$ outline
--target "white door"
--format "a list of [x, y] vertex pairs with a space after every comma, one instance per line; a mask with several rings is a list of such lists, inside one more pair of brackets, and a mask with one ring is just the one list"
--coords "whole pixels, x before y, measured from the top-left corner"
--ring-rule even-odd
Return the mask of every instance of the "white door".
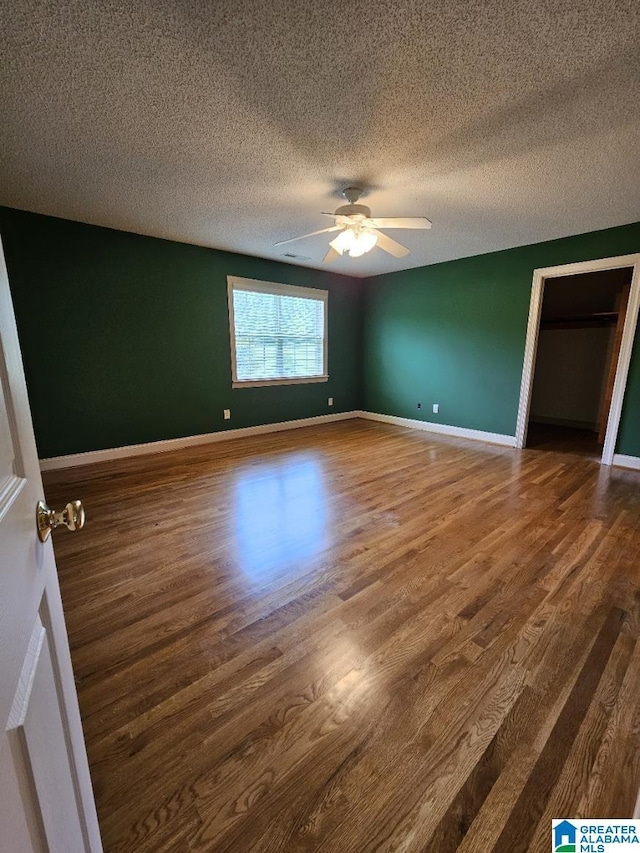
[[[37, 533], [35, 511], [43, 492], [3, 251], [0, 241], [0, 726], [0, 852], [5, 853], [100, 851], [101, 846], [51, 541], [41, 543]], [[64, 530], [54, 535], [83, 535]]]

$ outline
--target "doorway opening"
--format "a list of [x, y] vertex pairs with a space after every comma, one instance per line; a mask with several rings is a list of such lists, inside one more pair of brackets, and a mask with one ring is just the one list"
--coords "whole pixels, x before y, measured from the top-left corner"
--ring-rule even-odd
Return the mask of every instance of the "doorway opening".
[[552, 278], [546, 282], [543, 297], [529, 418], [526, 447], [554, 449], [599, 459], [601, 457], [627, 308], [633, 269], [628, 267]]
[[640, 254], [538, 270], [534, 275], [515, 445], [574, 453], [600, 460], [604, 464], [612, 464], [636, 325], [640, 298]]

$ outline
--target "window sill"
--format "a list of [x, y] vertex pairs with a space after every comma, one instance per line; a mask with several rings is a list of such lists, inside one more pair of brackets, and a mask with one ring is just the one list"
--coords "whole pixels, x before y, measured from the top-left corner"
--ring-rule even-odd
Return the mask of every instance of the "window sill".
[[328, 382], [328, 375], [323, 376], [290, 378], [266, 379], [256, 380], [232, 381], [232, 388], [238, 388], [257, 387], [277, 385], [307, 384], [311, 383]]

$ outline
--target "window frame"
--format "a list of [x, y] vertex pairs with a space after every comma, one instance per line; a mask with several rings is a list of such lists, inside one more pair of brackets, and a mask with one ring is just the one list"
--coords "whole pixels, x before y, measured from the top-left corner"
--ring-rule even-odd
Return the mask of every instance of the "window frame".
[[[327, 382], [329, 378], [328, 367], [328, 298], [329, 294], [327, 290], [238, 277], [229, 275], [227, 279], [232, 381], [232, 388], [241, 388], [280, 385], [305, 384]], [[268, 379], [242, 380], [237, 379], [237, 365], [234, 308], [233, 294], [235, 289], [279, 296], [287, 296], [311, 299], [324, 302], [323, 359], [323, 372], [320, 376], [286, 377]]]

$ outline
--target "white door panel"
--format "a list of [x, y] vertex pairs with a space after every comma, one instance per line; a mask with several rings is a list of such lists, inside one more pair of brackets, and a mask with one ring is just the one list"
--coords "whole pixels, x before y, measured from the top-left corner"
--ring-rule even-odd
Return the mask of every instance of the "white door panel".
[[41, 544], [36, 531], [35, 507], [43, 492], [4, 258], [0, 243], [0, 733], [0, 778], [3, 786], [0, 801], [0, 851], [10, 853], [46, 850], [63, 853], [101, 850], [96, 815], [78, 709], [51, 540]]

